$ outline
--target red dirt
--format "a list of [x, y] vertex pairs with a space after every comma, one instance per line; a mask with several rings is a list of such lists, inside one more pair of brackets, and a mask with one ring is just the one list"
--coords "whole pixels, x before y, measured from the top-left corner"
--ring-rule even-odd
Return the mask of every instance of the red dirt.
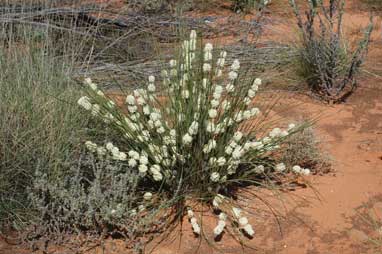
[[[363, 74], [360, 80], [360, 89], [344, 104], [331, 106], [325, 105], [306, 96], [284, 93], [275, 110], [281, 112], [287, 106], [294, 105], [289, 111], [278, 114], [293, 121], [320, 115], [315, 127], [320, 138], [323, 142], [323, 148], [332, 156], [334, 172], [323, 176], [312, 176], [307, 177], [319, 194], [319, 200], [311, 188], [300, 189], [285, 195], [283, 202], [272, 201], [282, 214], [290, 218], [281, 222], [282, 235], [273, 217], [259, 209], [264, 206], [258, 201], [250, 200], [250, 205], [255, 208], [255, 215], [249, 218], [256, 232], [254, 239], [247, 241], [248, 246], [260, 248], [258, 251], [248, 248], [243, 249], [228, 235], [223, 235], [222, 240], [215, 243], [216, 250], [192, 234], [191, 228], [186, 221], [181, 235], [180, 229], [174, 230], [169, 238], [154, 248], [153, 253], [159, 254], [192, 253], [265, 253], [298, 254], [339, 254], [382, 253], [382, 249], [375, 249], [367, 241], [367, 236], [379, 233], [359, 222], [356, 211], [363, 203], [373, 204], [382, 201], [382, 77]], [[268, 14], [276, 21], [266, 33], [267, 40], [288, 41], [293, 38], [285, 34], [293, 35], [291, 25], [290, 15], [278, 7], [270, 6], [276, 12]], [[382, 74], [382, 40], [379, 26], [373, 34], [366, 70]], [[348, 3], [348, 13], [345, 17], [346, 33], [351, 35], [368, 23], [368, 14], [357, 9], [357, 0]], [[96, 248], [86, 253], [129, 253], [120, 239], [106, 242], [106, 250]], [[8, 245], [0, 241], [0, 253], [29, 253]], [[216, 222], [212, 216], [204, 220], [204, 226], [207, 236], [212, 237], [212, 230]], [[225, 15], [227, 11], [219, 12], [215, 10], [213, 15]], [[146, 250], [151, 250], [155, 246], [151, 244]], [[283, 203], [289, 203], [284, 208]], [[382, 220], [382, 216], [376, 218]]]

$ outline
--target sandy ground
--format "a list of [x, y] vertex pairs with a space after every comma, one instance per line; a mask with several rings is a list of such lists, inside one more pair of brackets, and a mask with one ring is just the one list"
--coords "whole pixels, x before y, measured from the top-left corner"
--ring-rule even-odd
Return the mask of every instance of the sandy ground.
[[[363, 73], [360, 80], [360, 89], [344, 104], [331, 106], [325, 105], [306, 96], [289, 93], [281, 93], [282, 98], [276, 108], [282, 117], [292, 120], [319, 116], [315, 128], [319, 137], [323, 143], [323, 149], [329, 153], [333, 160], [333, 172], [322, 176], [310, 176], [308, 179], [318, 193], [309, 188], [299, 189], [285, 194], [284, 202], [275, 205], [289, 220], [282, 220], [280, 228], [272, 216], [259, 211], [250, 220], [256, 232], [255, 238], [246, 242], [250, 248], [242, 248], [228, 235], [224, 235], [214, 248], [193, 235], [187, 223], [181, 232], [179, 228], [173, 231], [169, 238], [158, 246], [150, 245], [147, 250], [157, 254], [194, 253], [270, 253], [293, 254], [339, 254], [382, 253], [382, 249], [375, 248], [368, 241], [369, 237], [378, 236], [378, 231], [363, 221], [358, 214], [363, 204], [367, 205], [366, 213], [371, 213], [376, 220], [382, 221], [382, 77]], [[290, 37], [281, 34], [294, 29], [287, 23], [290, 16], [282, 9], [275, 7], [275, 11], [267, 15], [275, 15], [275, 21], [266, 32], [267, 39], [289, 41]], [[382, 40], [379, 26], [373, 35], [366, 70], [382, 74]], [[356, 33], [368, 21], [367, 14], [358, 9], [355, 1], [351, 1], [344, 21], [349, 34]], [[129, 253], [120, 240], [106, 242], [106, 249], [92, 249], [87, 253]], [[0, 240], [0, 253], [31, 253], [16, 246], [10, 246]], [[206, 219], [206, 234], [210, 236], [216, 219]], [[255, 208], [263, 206], [255, 200], [250, 205]], [[215, 14], [223, 19], [227, 9]], [[287, 105], [293, 105], [290, 110], [281, 112]]]

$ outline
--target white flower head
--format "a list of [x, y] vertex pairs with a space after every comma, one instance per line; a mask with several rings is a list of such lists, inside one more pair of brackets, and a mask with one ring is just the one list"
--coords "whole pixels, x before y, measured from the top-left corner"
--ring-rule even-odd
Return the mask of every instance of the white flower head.
[[249, 110], [245, 110], [243, 113], [243, 118], [246, 120], [250, 119], [252, 116], [251, 111]]
[[254, 90], [250, 89], [248, 91], [248, 97], [252, 99], [253, 98], [255, 97], [256, 93]]
[[221, 212], [218, 217], [219, 217], [219, 220], [221, 220], [225, 221], [227, 219], [227, 215], [225, 213]]
[[214, 118], [216, 118], [218, 113], [216, 109], [211, 109], [208, 111], [209, 117], [213, 119]]
[[250, 109], [251, 113], [251, 114], [253, 117], [259, 114], [260, 112], [261, 111], [257, 108], [252, 108]]
[[142, 164], [140, 164], [138, 168], [139, 172], [143, 174], [147, 172], [148, 168], [146, 165]]
[[80, 99], [76, 102], [86, 110], [91, 110], [92, 108], [92, 104], [90, 102], [90, 98], [86, 96], [84, 96], [80, 98]]
[[261, 174], [265, 172], [265, 169], [263, 165], [259, 165], [254, 168], [254, 172], [258, 174]]
[[206, 43], [205, 46], [204, 51], [208, 51], [206, 52], [211, 51], [213, 50], [213, 45], [210, 43]]
[[153, 173], [153, 179], [156, 181], [161, 181], [163, 179], [163, 175], [159, 172], [155, 173]]
[[207, 154], [213, 150], [216, 146], [216, 141], [212, 139], [210, 140], [209, 140], [207, 144], [203, 147], [203, 152]]
[[225, 58], [219, 58], [217, 61], [217, 65], [221, 68], [223, 68], [225, 64]]
[[255, 233], [251, 225], [250, 224], [246, 224], [243, 228], [243, 229], [248, 235], [252, 237], [254, 234]]
[[[227, 74], [229, 75], [229, 79], [233, 81], [237, 79], [238, 75], [237, 72], [233, 71], [231, 71]], [[228, 92], [228, 87], [227, 90]]]
[[204, 63], [203, 66], [203, 71], [206, 72], [210, 72], [212, 67], [211, 66], [209, 63]]
[[303, 169], [298, 165], [296, 165], [292, 167], [292, 171], [295, 173], [300, 174], [301, 173]]
[[244, 226], [248, 224], [248, 219], [245, 217], [240, 217], [238, 223], [239, 221], [239, 225], [241, 226]]
[[183, 136], [182, 140], [185, 145], [187, 145], [191, 143], [192, 141], [192, 136], [188, 133], [187, 133]]
[[260, 78], [256, 78], [253, 83], [253, 85], [260, 86], [262, 84], [262, 80]]
[[213, 172], [212, 174], [211, 172], [210, 179], [212, 182], [218, 182], [220, 178], [220, 174], [217, 172]]
[[126, 98], [126, 103], [130, 105], [135, 105], [135, 101], [136, 101], [134, 96], [132, 95], [128, 95]]
[[233, 148], [231, 146], [227, 146], [225, 149], [225, 152], [227, 155], [231, 155], [233, 151]]
[[145, 105], [142, 109], [144, 114], [146, 115], [150, 115], [151, 112], [150, 107], [149, 105]]
[[275, 171], [277, 172], [281, 172], [285, 171], [286, 167], [284, 163], [280, 163], [275, 166]]
[[196, 220], [195, 218], [192, 219], [195, 219], [195, 221], [193, 221], [191, 222], [192, 228], [194, 233], [199, 235], [200, 233], [200, 228], [198, 224], [197, 225]]
[[152, 195], [153, 196], [151, 192], [146, 192], [143, 197], [144, 199], [144, 200], [148, 201], [152, 199]]
[[151, 75], [148, 77], [149, 83], [154, 83], [155, 81], [155, 77]]
[[292, 123], [288, 125], [288, 131], [289, 131], [295, 128], [297, 126], [293, 123]]
[[195, 30], [191, 30], [190, 35], [190, 39], [196, 39], [197, 38], [197, 34]]
[[107, 150], [103, 147], [97, 147], [97, 152], [98, 156], [102, 156], [106, 155]]
[[128, 110], [130, 113], [134, 113], [137, 112], [138, 108], [137, 106], [128, 106]]
[[169, 61], [169, 64], [171, 68], [172, 68], [176, 67], [177, 63], [177, 61], [172, 59], [172, 60]]
[[183, 91], [182, 89], [182, 98], [187, 99], [189, 98], [189, 94], [190, 94], [188, 89], [184, 89]]
[[219, 105], [219, 100], [214, 99], [212, 100], [211, 101], [211, 107], [213, 108], [217, 108]]
[[137, 161], [136, 160], [131, 158], [130, 160], [129, 158], [128, 165], [131, 167], [135, 167], [137, 165]]
[[205, 51], [204, 54], [204, 61], [208, 61], [212, 60], [212, 52], [210, 51]]
[[239, 60], [235, 59], [237, 60], [234, 60], [233, 64], [231, 65], [231, 69], [234, 71], [238, 71], [240, 68], [240, 64]]
[[221, 220], [220, 221], [219, 219], [218, 224], [214, 229], [214, 235], [217, 236], [221, 235], [224, 230], [224, 229], [226, 225], [225, 221]]
[[187, 215], [189, 219], [193, 218], [194, 217], [194, 213], [193, 213], [192, 209], [188, 209], [187, 211]]
[[231, 83], [229, 83], [226, 87], [227, 94], [228, 93], [230, 93], [234, 92], [235, 88], [233, 84]]
[[157, 128], [157, 132], [158, 134], [162, 134], [165, 133], [165, 128], [163, 126], [159, 126], [161, 127]]
[[209, 120], [206, 127], [206, 131], [210, 133], [214, 132], [215, 130], [215, 126], [214, 122], [210, 121]]
[[219, 157], [217, 160], [217, 162], [218, 166], [222, 166], [226, 163], [226, 159], [223, 157]]
[[86, 148], [90, 151], [92, 152], [96, 152], [97, 150], [97, 144], [96, 144], [91, 141], [86, 141], [85, 144]]
[[142, 97], [138, 97], [137, 100], [136, 99], [138, 105], [145, 105], [146, 104], [146, 100]]
[[97, 104], [93, 104], [91, 109], [91, 113], [93, 116], [97, 116], [100, 112], [100, 106]]
[[232, 209], [232, 213], [235, 218], [240, 218], [241, 217], [240, 214], [241, 216], [241, 211], [243, 211], [239, 208], [233, 207]]
[[97, 93], [97, 95], [102, 96], [104, 96], [104, 93], [100, 90], [98, 90]]
[[239, 146], [240, 147], [236, 147], [233, 151], [232, 154], [232, 158], [236, 159], [240, 159], [242, 157], [243, 153], [243, 149]]
[[150, 83], [147, 88], [148, 91], [151, 92], [155, 92], [156, 88], [154, 84], [155, 83]]
[[91, 78], [88, 77], [84, 79], [84, 83], [88, 85], [92, 83], [92, 82]]
[[208, 83], [208, 79], [207, 78], [203, 78], [202, 82], [202, 86], [205, 90], [207, 87]]
[[190, 126], [188, 131], [190, 135], [196, 135], [198, 131], [199, 125], [200, 124], [196, 121], [193, 121]]
[[125, 161], [127, 160], [127, 156], [126, 153], [122, 152], [112, 152], [113, 154], [113, 159], [121, 161]]
[[217, 208], [218, 208], [220, 204], [224, 201], [224, 196], [220, 194], [218, 194], [214, 197], [213, 202], [213, 206]]
[[234, 133], [233, 139], [237, 142], [238, 142], [242, 139], [243, 135], [243, 133], [239, 131], [238, 131]]
[[271, 138], [275, 138], [280, 137], [281, 133], [281, 129], [279, 128], [274, 128], [269, 134], [269, 135]]

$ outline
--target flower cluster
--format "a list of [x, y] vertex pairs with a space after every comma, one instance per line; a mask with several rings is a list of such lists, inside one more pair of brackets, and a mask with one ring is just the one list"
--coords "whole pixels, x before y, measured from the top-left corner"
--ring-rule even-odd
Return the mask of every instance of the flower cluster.
[[187, 211], [187, 215], [191, 224], [193, 232], [198, 235], [200, 234], [200, 227], [198, 223], [197, 224], [197, 219], [195, 218], [194, 213], [192, 210], [192, 209], [189, 208]]
[[[88, 96], [81, 97], [78, 101], [79, 105], [119, 132], [119, 137], [114, 141], [119, 145], [114, 145], [110, 142], [104, 145], [98, 145], [90, 141], [86, 142], [86, 148], [101, 157], [107, 156], [136, 170], [144, 181], [151, 181], [150, 190], [155, 189], [159, 192], [167, 191], [168, 195], [179, 195], [188, 196], [187, 191], [198, 192], [202, 199], [210, 201], [216, 209], [223, 200], [229, 198], [219, 194], [219, 190], [226, 188], [232, 180], [240, 182], [268, 173], [277, 174], [288, 170], [282, 162], [275, 164], [269, 163], [263, 164], [270, 152], [277, 150], [288, 136], [298, 131], [298, 127], [292, 124], [285, 129], [274, 128], [266, 135], [258, 136], [247, 123], [252, 121], [261, 114], [261, 110], [252, 104], [262, 82], [259, 78], [252, 79], [249, 83], [240, 81], [240, 60], [234, 60], [228, 67], [226, 63], [227, 52], [216, 53], [212, 44], [208, 43], [201, 50], [197, 50], [197, 39], [196, 32], [192, 31], [189, 40], [184, 41], [179, 59], [170, 61], [168, 69], [162, 71], [160, 83], [153, 75], [148, 78], [146, 88], [136, 89], [126, 96], [127, 113], [106, 96], [90, 79], [86, 79]], [[227, 212], [220, 214], [218, 224], [214, 231], [215, 235], [221, 234], [225, 229], [227, 216], [231, 216], [248, 235], [252, 236], [254, 232], [246, 217], [240, 216], [240, 211], [234, 208], [232, 216]], [[188, 213], [194, 233], [199, 234], [200, 228], [191, 210]], [[294, 167], [291, 172], [306, 175], [310, 170]], [[142, 198], [146, 201], [151, 200], [153, 194], [146, 191]], [[158, 97], [159, 93], [165, 97]]]

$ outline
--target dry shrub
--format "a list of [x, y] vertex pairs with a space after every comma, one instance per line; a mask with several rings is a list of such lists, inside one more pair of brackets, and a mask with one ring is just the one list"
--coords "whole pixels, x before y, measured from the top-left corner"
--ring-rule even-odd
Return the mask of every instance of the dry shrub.
[[328, 7], [324, 6], [323, 2], [318, 0], [310, 0], [308, 9], [305, 13], [305, 19], [294, 0], [289, 0], [295, 14], [302, 38], [300, 49], [300, 59], [301, 73], [307, 82], [314, 95], [326, 101], [336, 103], [343, 101], [354, 92], [357, 87], [357, 83], [356, 78], [360, 68], [366, 56], [370, 40], [370, 36], [373, 29], [372, 17], [369, 25], [365, 30], [364, 38], [359, 42], [357, 47], [353, 50], [349, 49], [346, 39], [342, 36], [342, 20], [344, 12], [344, 1], [340, 0], [331, 0]]
[[288, 139], [283, 147], [282, 158], [281, 160], [285, 162], [287, 166], [300, 165], [311, 169], [313, 173], [328, 173], [331, 169], [330, 160], [329, 156], [321, 151], [320, 146], [320, 142], [317, 137], [312, 127], [304, 129], [299, 135], [295, 135]]

